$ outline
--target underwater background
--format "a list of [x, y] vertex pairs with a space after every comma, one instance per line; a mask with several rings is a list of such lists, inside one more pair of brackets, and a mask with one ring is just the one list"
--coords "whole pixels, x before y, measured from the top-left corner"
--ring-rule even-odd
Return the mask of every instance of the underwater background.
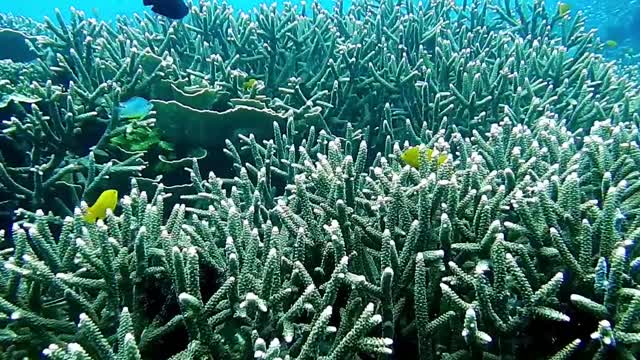
[[[83, 0], [64, 0], [56, 1], [54, 6], [46, 1], [29, 0], [24, 2], [5, 2], [0, 10], [4, 13], [11, 13], [16, 15], [39, 19], [45, 16], [53, 17], [55, 8], [60, 9], [64, 16], [69, 16], [69, 8], [73, 7], [78, 10], [83, 11], [87, 14], [106, 21], [113, 20], [119, 15], [125, 15], [130, 16], [136, 13], [141, 14], [145, 9], [142, 1], [116, 0], [87, 1]], [[243, 0], [227, 2], [236, 10], [248, 12], [254, 8], [262, 4], [271, 5], [271, 2], [265, 2], [254, 0], [248, 1]], [[324, 7], [329, 9], [334, 5], [332, 1], [323, 0], [318, 2]], [[348, 0], [343, 3], [345, 7], [350, 6], [350, 1]], [[292, 4], [299, 4], [301, 1], [291, 1]], [[280, 6], [284, 5], [283, 2], [274, 2]]]
[[[574, 13], [579, 11], [585, 14], [585, 28], [597, 31], [598, 36], [604, 41], [607, 48], [605, 55], [609, 58], [615, 59], [623, 64], [635, 67], [638, 62], [637, 52], [640, 48], [640, 6], [639, 0], [618, 1], [608, 0], [604, 1], [582, 0], [576, 0], [560, 2], [553, 0], [542, 0], [542, 4], [551, 11], [558, 8], [558, 4], [566, 4]], [[39, 20], [46, 16], [51, 18], [55, 17], [55, 8], [60, 9], [63, 17], [68, 18], [71, 8], [82, 11], [89, 16], [108, 22], [114, 21], [118, 15], [129, 16], [143, 13], [145, 8], [141, 1], [106, 0], [97, 2], [78, 0], [65, 0], [57, 1], [54, 6], [45, 1], [30, 0], [22, 2], [18, 1], [7, 2], [1, 6], [0, 12]], [[249, 12], [256, 7], [264, 3], [257, 0], [227, 1], [237, 11]], [[333, 1], [329, 0], [316, 1], [323, 7], [330, 10], [333, 8]], [[351, 4], [351, 0], [345, 0], [341, 2], [343, 10], [347, 10]], [[284, 2], [276, 0], [275, 4], [281, 9]], [[458, 4], [463, 4], [465, 0], [451, 0]], [[300, 1], [289, 1], [289, 3], [299, 5]]]
[[640, 348], [640, 1], [446, 0], [376, 0], [284, 2], [238, 1], [186, 1], [180, 0], [118, 1], [24, 1], [0, 3], [0, 359], [229, 359], [236, 360], [637, 359]]

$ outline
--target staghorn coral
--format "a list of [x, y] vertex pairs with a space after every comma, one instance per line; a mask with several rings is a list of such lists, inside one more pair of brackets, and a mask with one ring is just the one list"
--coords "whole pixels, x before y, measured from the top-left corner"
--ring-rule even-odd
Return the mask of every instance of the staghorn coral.
[[42, 23], [28, 17], [21, 16], [10, 14], [4, 13], [0, 13], [0, 28], [6, 29], [10, 29], [22, 32], [33, 36], [40, 35], [47, 33], [46, 29]]
[[[640, 289], [638, 99], [636, 85], [603, 60], [594, 33], [583, 30], [583, 15], [559, 17], [540, 4], [506, 0], [493, 3], [474, 1], [458, 6], [442, 0], [424, 4], [355, 2], [349, 10], [285, 5], [281, 14], [267, 5], [237, 17], [226, 2], [195, 5], [190, 21], [170, 23], [150, 16], [118, 19], [114, 27], [73, 10], [70, 21], [45, 19], [47, 36], [36, 43], [44, 76], [65, 81], [32, 84], [45, 103], [9, 122], [11, 132], [33, 140], [31, 161], [40, 165], [0, 170], [4, 186], [27, 200], [29, 207], [7, 235], [7, 248], [0, 252], [0, 356], [65, 358], [288, 359], [420, 358], [427, 359], [618, 357], [630, 359], [639, 356]], [[272, 135], [235, 132], [239, 139], [226, 139], [224, 152], [232, 162], [233, 179], [200, 173], [204, 158], [186, 167], [191, 183], [169, 188], [162, 178], [134, 178], [116, 213], [92, 225], [81, 220], [84, 203], [63, 219], [41, 211], [54, 183], [74, 190], [62, 208], [74, 206], [120, 165], [120, 176], [143, 170], [141, 156], [119, 151], [110, 140], [126, 132], [113, 107], [121, 97], [148, 96], [215, 115], [248, 112], [277, 117]], [[66, 140], [74, 140], [91, 120], [103, 124], [90, 155], [69, 154]], [[404, 147], [420, 143], [449, 158], [440, 166], [421, 152], [419, 170], [400, 161]], [[184, 166], [186, 161], [159, 158], [166, 166]], [[142, 120], [153, 132], [156, 119]], [[51, 65], [44, 61], [45, 54], [56, 54]], [[58, 181], [73, 172], [72, 183]], [[244, 87], [247, 78], [259, 85]]]
[[[193, 194], [181, 196], [186, 205], [175, 205], [166, 221], [162, 221], [168, 197], [160, 185], [152, 196], [140, 191], [134, 180], [131, 193], [120, 201], [120, 213], [94, 225], [82, 222], [80, 209], [64, 220], [59, 237], [52, 234], [43, 214], [11, 232], [16, 246], [4, 252], [1, 308], [7, 316], [5, 331], [12, 339], [6, 352], [26, 355], [35, 339], [50, 357], [114, 358], [126, 353], [147, 359], [163, 343], [162, 358], [303, 358], [346, 359], [361, 354], [404, 354], [416, 348], [419, 359], [488, 357], [517, 358], [538, 350], [537, 357], [566, 358], [575, 351], [603, 358], [615, 354], [629, 358], [637, 356], [638, 324], [638, 220], [637, 213], [640, 151], [636, 145], [637, 126], [629, 124], [596, 123], [589, 131], [589, 141], [578, 147], [565, 125], [551, 115], [532, 128], [506, 120], [471, 138], [455, 132], [447, 142], [441, 133], [422, 140], [454, 159], [436, 167], [435, 162], [416, 169], [400, 164], [396, 142], [391, 153], [368, 160], [367, 142], [354, 139], [325, 141], [323, 136], [298, 148], [288, 146], [290, 139], [276, 124], [276, 137], [260, 146], [249, 136], [247, 146], [255, 167], [244, 165], [231, 141], [228, 153], [235, 158], [238, 176], [226, 182], [212, 174], [203, 179], [196, 162], [190, 170]], [[549, 346], [544, 350], [522, 347], [517, 335], [549, 321], [557, 324], [558, 331], [536, 340]], [[286, 179], [282, 196], [273, 187], [278, 178]], [[181, 343], [172, 348], [162, 340], [168, 336]], [[589, 338], [566, 338], [585, 331], [594, 334]], [[617, 208], [625, 215], [622, 222], [614, 215]], [[574, 327], [570, 335], [561, 332]], [[574, 325], [574, 317], [584, 318]]]
[[0, 109], [7, 107], [13, 101], [20, 103], [36, 103], [41, 100], [33, 94], [34, 90], [31, 86], [32, 82], [43, 77], [43, 74], [37, 66], [33, 64], [15, 63], [9, 60], [0, 60], [0, 90]]
[[[43, 88], [34, 82], [33, 90], [41, 100], [36, 104], [32, 104], [28, 113], [23, 109], [21, 118], [13, 116], [10, 120], [4, 122], [4, 133], [19, 141], [18, 147], [25, 149], [26, 153], [22, 159], [8, 159], [0, 162], [0, 190], [4, 193], [11, 192], [10, 206], [26, 213], [43, 206], [59, 215], [72, 215], [72, 210], [87, 193], [93, 196], [97, 188], [103, 186], [102, 182], [109, 178], [128, 177], [139, 173], [143, 169], [144, 163], [136, 153], [121, 161], [112, 159], [102, 162], [96, 161], [95, 153], [100, 151], [106, 139], [124, 131], [124, 127], [118, 125], [118, 112], [114, 111], [92, 151], [87, 151], [84, 147], [82, 128], [83, 123], [98, 121], [96, 112], [82, 112], [74, 106], [72, 98], [48, 82]], [[114, 97], [118, 99], [118, 90], [113, 90]]]
[[486, 131], [490, 124], [501, 121], [503, 111], [514, 112], [518, 122], [530, 125], [548, 110], [568, 119], [569, 129], [575, 130], [612, 117], [639, 96], [631, 84], [597, 53], [602, 48], [593, 31], [585, 31], [583, 14], [561, 17], [546, 10], [538, 0], [530, 7], [519, 1], [505, 0], [493, 5], [476, 1], [459, 7], [447, 1], [434, 1], [427, 5], [408, 3], [397, 6], [382, 1], [377, 8], [366, 2], [355, 2], [343, 16], [323, 10], [316, 2], [300, 8], [286, 3], [281, 14], [273, 7], [262, 6], [250, 14], [236, 15], [226, 2], [200, 3], [187, 23], [170, 23], [150, 17], [120, 18], [115, 27], [88, 19], [80, 12], [73, 12], [71, 23], [67, 24], [58, 15], [58, 25], [47, 19], [44, 23], [55, 36], [54, 40], [41, 42], [41, 49], [57, 52], [58, 65], [52, 71], [68, 73], [81, 94], [93, 93], [105, 80], [117, 83], [123, 90], [123, 96], [144, 96], [160, 78], [193, 84], [204, 83], [226, 90], [232, 99], [246, 97], [242, 85], [248, 74], [264, 83], [259, 92], [265, 96], [273, 110], [293, 111], [324, 126], [325, 131], [341, 135], [347, 121], [359, 127], [403, 129], [406, 121], [420, 128], [424, 122], [433, 132], [444, 126], [455, 125], [468, 136], [473, 130]]
[[[72, 106], [79, 113], [95, 113], [108, 131], [113, 107], [113, 89], [120, 88], [120, 97], [142, 96], [197, 108], [202, 112], [232, 113], [243, 106], [253, 107], [257, 117], [292, 117], [297, 139], [308, 136], [310, 125], [332, 137], [343, 136], [357, 128], [374, 149], [387, 151], [391, 140], [416, 142], [422, 132], [454, 128], [466, 136], [485, 131], [508, 115], [513, 121], [531, 126], [548, 111], [565, 120], [571, 132], [590, 127], [595, 122], [611, 118], [615, 123], [637, 119], [639, 100], [634, 83], [618, 75], [615, 65], [606, 63], [598, 53], [601, 47], [592, 31], [585, 31], [583, 14], [559, 17], [536, 1], [530, 6], [519, 1], [505, 0], [492, 5], [476, 1], [458, 6], [445, 0], [415, 5], [411, 2], [396, 6], [384, 1], [377, 5], [357, 1], [346, 11], [328, 12], [315, 3], [298, 7], [285, 3], [281, 14], [273, 7], [262, 6], [250, 14], [236, 14], [226, 2], [201, 3], [194, 7], [190, 21], [169, 23], [164, 19], [149, 16], [117, 19], [114, 25], [86, 17], [84, 13], [72, 9], [70, 20], [66, 22], [58, 11], [56, 19], [47, 19], [35, 45], [43, 78], [52, 79], [69, 103], [58, 104], [59, 108]], [[106, 157], [124, 161], [132, 154], [110, 142], [109, 134], [98, 144]], [[229, 129], [207, 143], [211, 154], [216, 152], [227, 136], [248, 135], [247, 127]], [[170, 132], [181, 126], [179, 119], [168, 119]], [[249, 77], [261, 85], [245, 89], [243, 85]], [[56, 117], [44, 108], [45, 116]], [[156, 159], [145, 157], [147, 164]]]
[[[236, 14], [226, 2], [201, 3], [195, 6], [189, 21], [180, 24], [149, 16], [118, 19], [114, 25], [88, 18], [74, 9], [68, 22], [58, 13], [55, 19], [46, 19], [35, 46], [44, 78], [53, 79], [71, 104], [78, 113], [96, 113], [105, 125], [112, 110], [112, 89], [120, 88], [120, 97], [142, 96], [222, 113], [245, 105], [255, 108], [254, 112], [293, 118], [297, 139], [307, 136], [311, 125], [331, 136], [344, 136], [355, 127], [376, 151], [387, 150], [391, 140], [416, 142], [422, 132], [454, 128], [466, 136], [485, 131], [508, 115], [513, 121], [531, 126], [548, 111], [560, 116], [572, 132], [610, 118], [616, 123], [637, 120], [639, 100], [634, 83], [619, 75], [614, 64], [606, 63], [598, 53], [601, 47], [592, 31], [585, 31], [583, 14], [559, 17], [536, 1], [531, 7], [519, 1], [505, 0], [492, 5], [475, 1], [458, 6], [446, 1], [395, 6], [385, 1], [375, 6], [366, 2], [355, 2], [346, 13], [325, 11], [316, 3], [299, 7], [285, 4], [280, 14], [274, 7], [261, 6], [251, 14]], [[227, 136], [247, 135], [247, 129], [232, 128], [209, 143], [214, 154]], [[105, 157], [124, 161], [131, 154], [101, 142]], [[261, 84], [246, 90], [243, 85], [249, 77]], [[180, 128], [180, 119], [176, 121], [166, 128]]]

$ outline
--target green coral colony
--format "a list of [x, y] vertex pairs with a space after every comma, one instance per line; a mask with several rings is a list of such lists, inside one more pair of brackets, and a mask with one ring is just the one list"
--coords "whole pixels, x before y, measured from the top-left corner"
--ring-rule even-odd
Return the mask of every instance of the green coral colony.
[[[0, 14], [0, 26], [23, 33], [38, 59], [28, 63], [2, 62], [0, 83], [3, 129], [0, 181], [4, 209], [15, 210], [0, 255], [0, 359], [437, 359], [634, 359], [640, 356], [640, 169], [638, 85], [601, 55], [604, 44], [585, 27], [582, 13], [549, 11], [540, 1], [501, 0], [489, 1], [372, 1], [356, 0], [346, 11], [339, 1], [332, 10], [323, 9], [316, 3], [260, 7], [249, 13], [237, 13], [225, 1], [192, 5], [191, 15], [180, 23], [149, 15], [120, 18], [110, 25], [72, 9], [70, 20], [45, 18], [44, 23]], [[92, 223], [83, 216], [103, 191], [119, 189], [118, 205]], [[417, 146], [418, 167], [402, 162], [404, 150]], [[134, 114], [123, 115], [131, 98], [149, 99]], [[26, 150], [19, 161], [6, 155], [9, 147]]]

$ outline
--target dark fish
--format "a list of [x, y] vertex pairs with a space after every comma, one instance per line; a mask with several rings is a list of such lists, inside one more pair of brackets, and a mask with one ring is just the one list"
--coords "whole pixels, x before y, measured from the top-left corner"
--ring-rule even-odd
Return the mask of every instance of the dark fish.
[[185, 3], [181, 0], [143, 0], [143, 4], [146, 6], [152, 6], [151, 10], [156, 13], [175, 20], [181, 19], [188, 14], [189, 10]]
[[21, 62], [26, 63], [37, 59], [37, 54], [31, 49], [27, 43], [31, 37], [19, 31], [10, 29], [0, 29], [0, 59], [9, 59], [15, 62]]

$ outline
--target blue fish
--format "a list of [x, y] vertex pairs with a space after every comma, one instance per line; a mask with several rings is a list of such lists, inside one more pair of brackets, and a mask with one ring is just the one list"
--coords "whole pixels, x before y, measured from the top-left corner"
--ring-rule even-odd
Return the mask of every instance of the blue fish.
[[171, 19], [178, 20], [183, 18], [188, 14], [189, 10], [185, 3], [181, 0], [143, 0], [144, 6], [152, 6], [151, 10], [156, 13]]
[[140, 97], [133, 97], [125, 102], [121, 103], [118, 108], [119, 115], [121, 119], [139, 119], [143, 118], [148, 115], [153, 107], [152, 103], [145, 99]]

